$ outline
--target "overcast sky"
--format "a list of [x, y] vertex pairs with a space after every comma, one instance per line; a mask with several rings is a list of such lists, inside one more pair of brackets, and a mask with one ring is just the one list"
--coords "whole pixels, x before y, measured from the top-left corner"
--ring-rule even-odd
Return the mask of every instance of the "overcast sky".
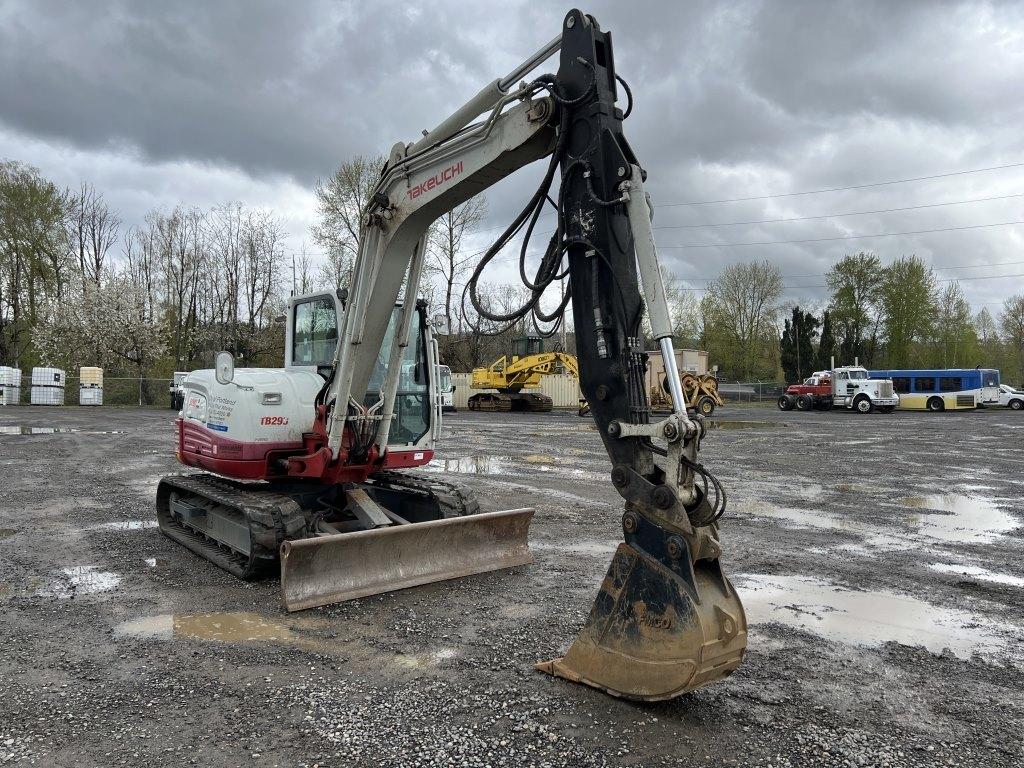
[[[1024, 220], [1024, 195], [1024, 177], [1024, 3], [632, 2], [595, 2], [584, 8], [613, 34], [618, 72], [630, 82], [637, 102], [625, 132], [648, 173], [663, 259], [675, 273], [699, 288], [725, 264], [759, 258], [777, 262], [786, 277], [788, 300], [821, 301], [823, 272], [845, 253], [871, 249], [885, 260], [913, 252], [935, 264], [939, 278], [1005, 276], [961, 282], [976, 310], [1024, 288], [1024, 226], [976, 226]], [[313, 183], [351, 155], [385, 152], [398, 140], [413, 141], [492, 79], [508, 71], [558, 33], [567, 4], [537, 2], [201, 2], [61, 2], [0, 0], [0, 157], [30, 163], [62, 186], [93, 182], [129, 226], [138, 224], [148, 210], [183, 204], [204, 207], [231, 200], [271, 208], [286, 220], [289, 248], [313, 247], [307, 228], [315, 218]], [[529, 168], [491, 191], [488, 228], [507, 222], [539, 177]], [[1016, 166], [926, 180], [815, 194], [794, 193], [997, 167]], [[823, 239], [950, 228], [975, 227], [959, 231], [841, 240]], [[814, 216], [819, 218], [775, 223], [731, 224]], [[789, 194], [739, 202], [691, 203]], [[734, 244], [819, 239], [781, 245]], [[915, 210], [835, 216], [917, 206]]]

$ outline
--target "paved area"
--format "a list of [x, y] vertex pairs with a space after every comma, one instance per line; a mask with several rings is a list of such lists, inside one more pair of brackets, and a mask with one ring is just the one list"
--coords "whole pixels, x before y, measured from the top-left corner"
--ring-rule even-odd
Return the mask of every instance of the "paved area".
[[717, 685], [661, 705], [634, 705], [533, 672], [533, 662], [565, 650], [585, 618], [619, 536], [620, 505], [607, 478], [607, 461], [591, 422], [568, 413], [522, 415], [454, 414], [444, 424], [445, 441], [431, 470], [459, 475], [495, 508], [535, 506], [534, 565], [296, 614], [282, 613], [275, 582], [240, 583], [170, 542], [153, 526], [153, 496], [160, 475], [176, 472], [171, 411], [24, 407], [0, 412], [0, 763], [54, 766], [459, 766], [716, 765], [761, 766], [1019, 766], [1024, 758], [1024, 606], [1024, 416], [1006, 411], [937, 414], [780, 413], [768, 408], [726, 408], [705, 443], [704, 462], [726, 482], [732, 500], [723, 524], [726, 568], [743, 596], [752, 625], [749, 653], [739, 672]]

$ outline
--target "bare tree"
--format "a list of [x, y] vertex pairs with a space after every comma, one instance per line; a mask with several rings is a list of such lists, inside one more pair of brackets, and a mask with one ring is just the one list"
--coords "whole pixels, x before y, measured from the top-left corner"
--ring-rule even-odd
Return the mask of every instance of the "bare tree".
[[82, 182], [79, 194], [70, 197], [69, 237], [78, 262], [79, 270], [84, 286], [87, 280], [96, 285], [100, 283], [108, 251], [118, 239], [120, 220], [104, 201], [102, 194], [98, 193], [92, 185]]
[[364, 156], [358, 155], [342, 164], [327, 180], [319, 179], [315, 188], [319, 220], [312, 230], [314, 241], [326, 251], [326, 260], [320, 271], [321, 283], [328, 287], [345, 287], [350, 282], [353, 263], [358, 250], [362, 213], [378, 180], [385, 161], [383, 156]]
[[[481, 194], [441, 216], [434, 224], [429, 236], [427, 263], [429, 270], [441, 279], [444, 293], [443, 311], [452, 327], [456, 325], [454, 321], [460, 314], [454, 310], [453, 301], [458, 301], [457, 287], [473, 259], [478, 253], [465, 253], [464, 240], [474, 232], [487, 213], [487, 201]], [[458, 328], [461, 332], [461, 321]]]

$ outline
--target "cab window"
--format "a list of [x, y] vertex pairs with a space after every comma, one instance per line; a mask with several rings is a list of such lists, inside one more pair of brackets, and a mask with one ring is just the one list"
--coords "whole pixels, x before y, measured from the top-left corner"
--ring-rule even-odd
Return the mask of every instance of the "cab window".
[[320, 297], [294, 305], [294, 311], [292, 364], [301, 366], [310, 365], [324, 366], [333, 364], [338, 338], [338, 320], [334, 301], [329, 297]]

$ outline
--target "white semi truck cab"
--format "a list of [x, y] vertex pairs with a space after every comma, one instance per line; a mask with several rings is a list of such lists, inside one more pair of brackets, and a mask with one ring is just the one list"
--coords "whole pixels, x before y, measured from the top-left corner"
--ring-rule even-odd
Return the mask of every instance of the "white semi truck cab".
[[883, 413], [892, 412], [899, 404], [899, 396], [895, 393], [891, 379], [872, 379], [865, 368], [855, 364], [854, 366], [834, 367], [831, 372], [833, 407], [855, 410], [861, 413], [869, 413], [876, 409]]

